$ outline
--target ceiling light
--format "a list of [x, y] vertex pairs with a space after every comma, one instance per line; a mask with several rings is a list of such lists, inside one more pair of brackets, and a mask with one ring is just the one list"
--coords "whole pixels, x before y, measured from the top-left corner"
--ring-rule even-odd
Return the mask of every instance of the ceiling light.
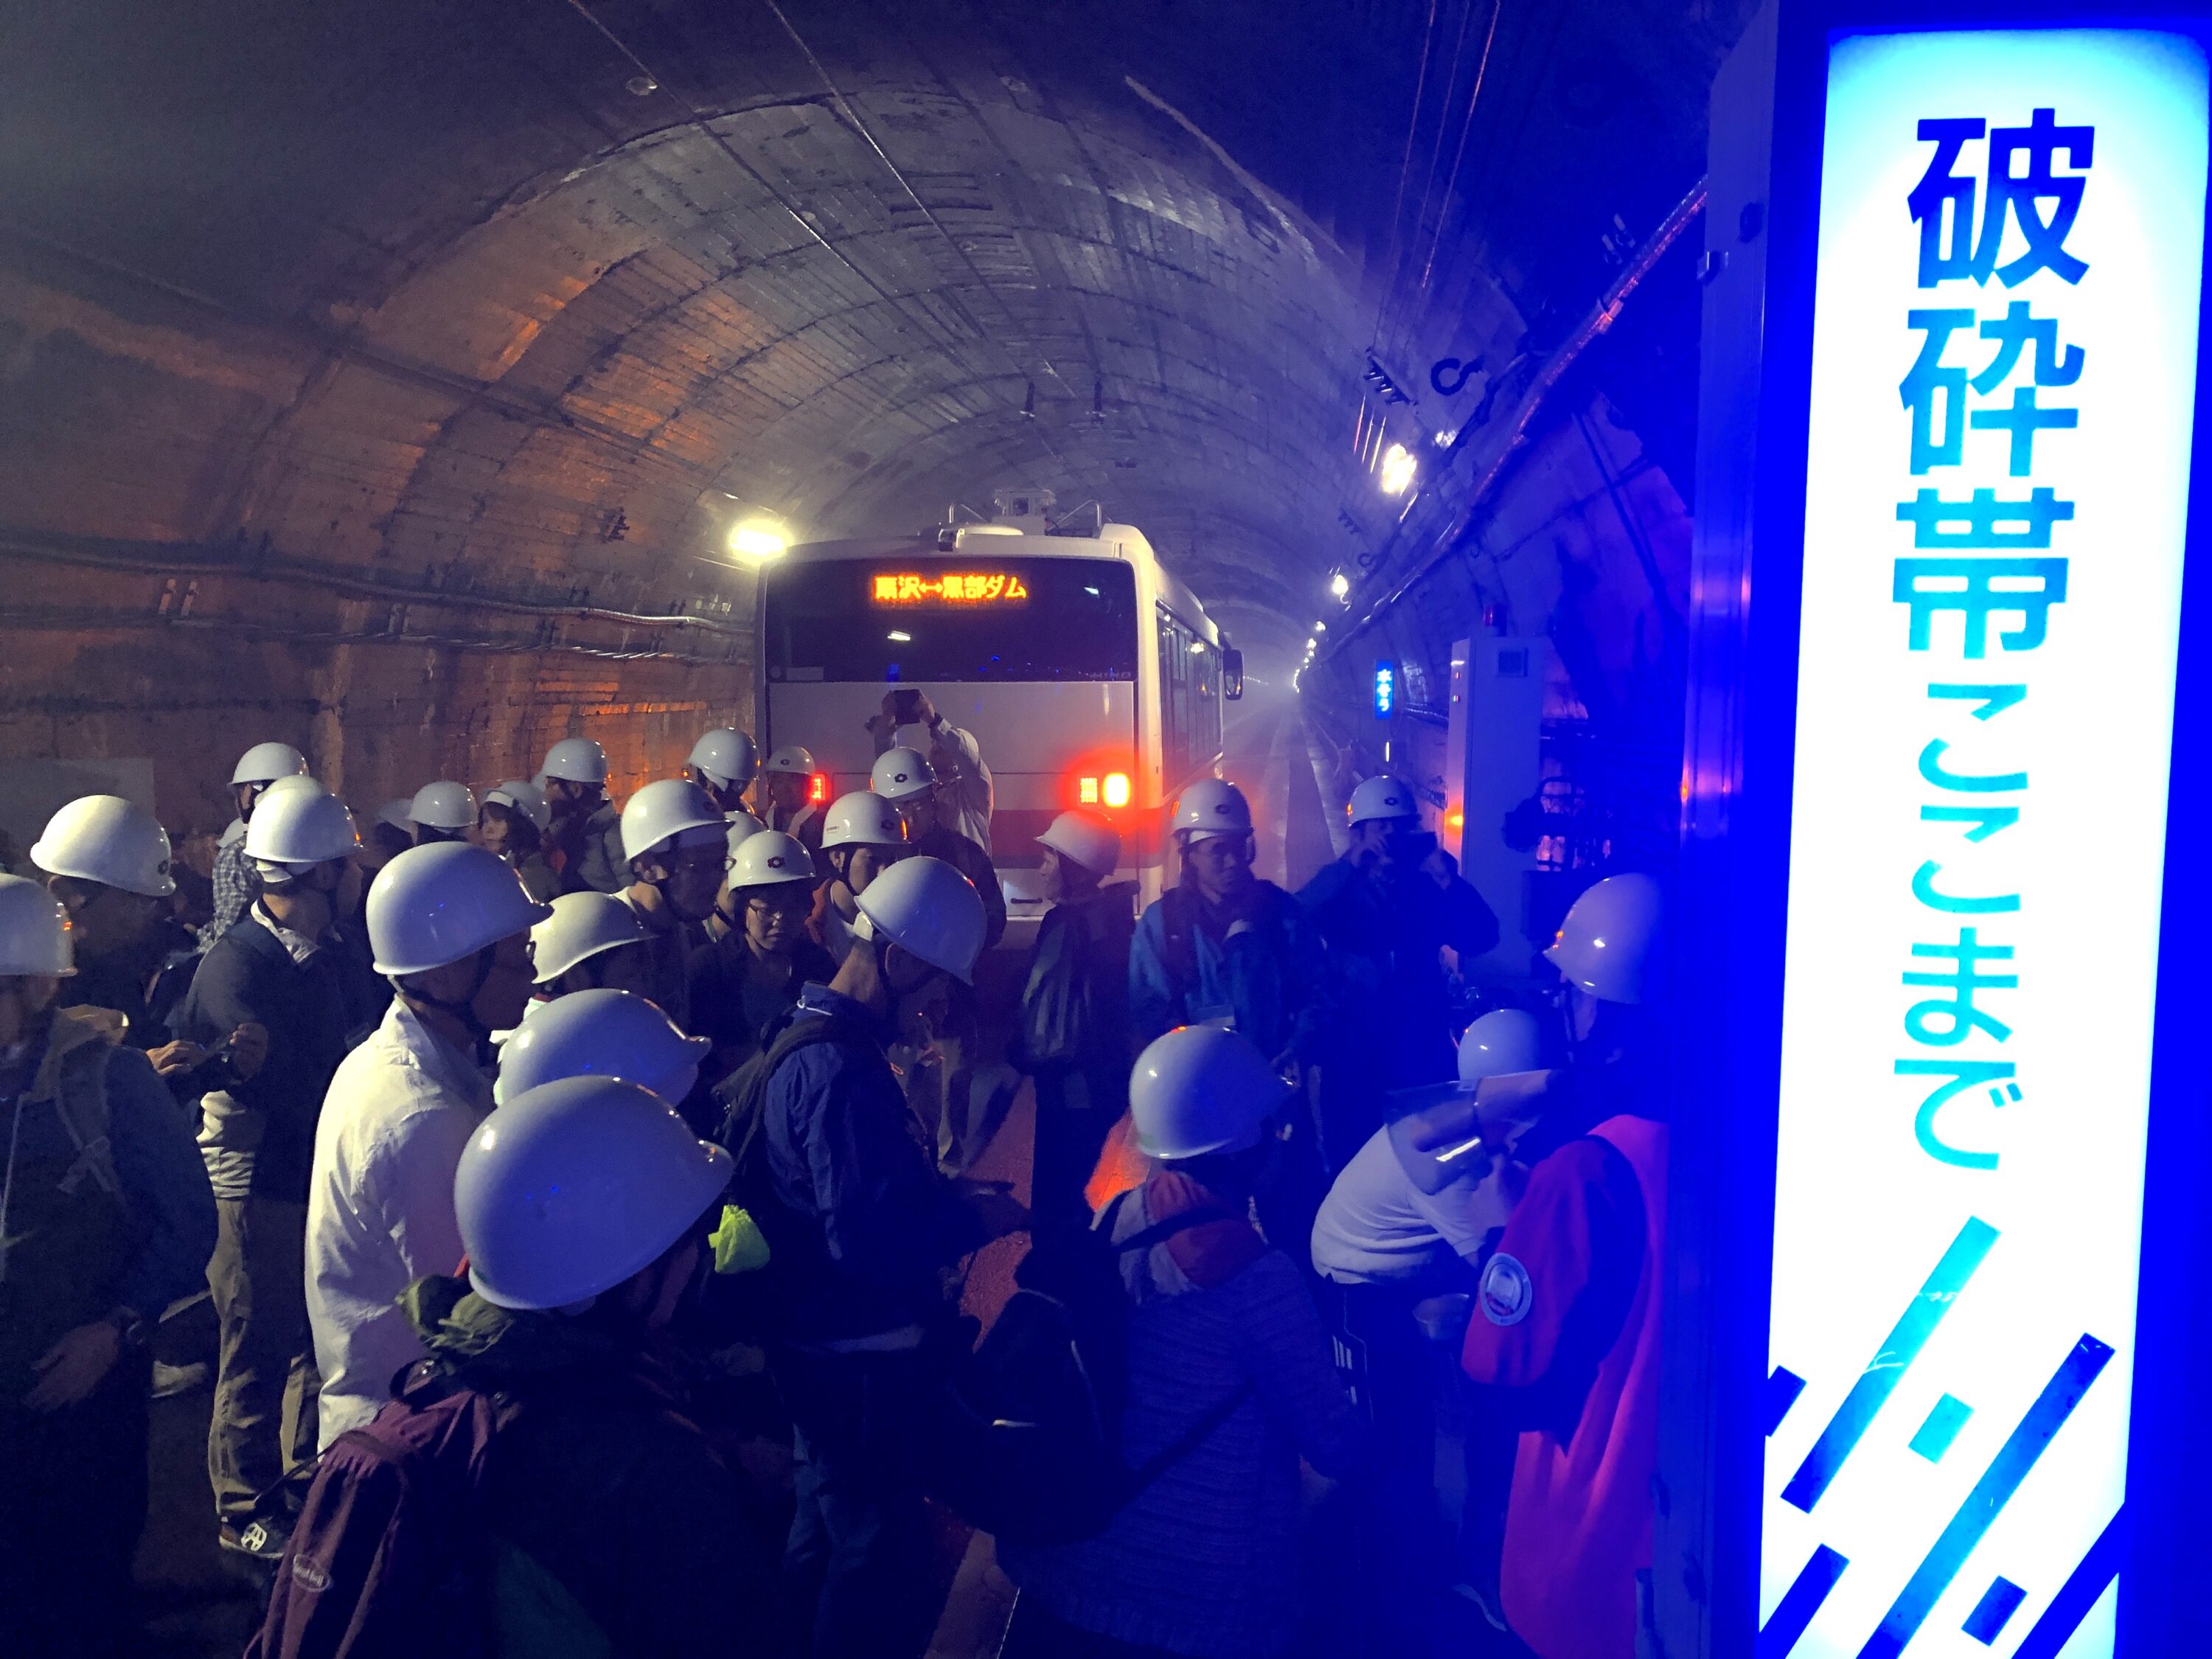
[[1403, 494], [1412, 483], [1418, 467], [1413, 456], [1401, 444], [1392, 442], [1382, 457], [1379, 483], [1383, 494], [1394, 496]]
[[1332, 596], [1340, 600], [1347, 599], [1350, 590], [1350, 583], [1347, 576], [1340, 571], [1332, 575], [1328, 587]]
[[886, 635], [889, 641], [903, 643], [911, 642], [911, 634], [900, 630], [892, 630]]
[[1313, 626], [1316, 634], [1327, 631], [1327, 626], [1325, 621], [1316, 620]]
[[1306, 649], [1310, 653], [1315, 651], [1316, 647], [1316, 641], [1310, 635], [1306, 643]]
[[742, 520], [732, 527], [727, 538], [729, 551], [741, 556], [764, 562], [781, 556], [789, 546], [789, 537], [780, 524], [766, 519], [753, 518]]

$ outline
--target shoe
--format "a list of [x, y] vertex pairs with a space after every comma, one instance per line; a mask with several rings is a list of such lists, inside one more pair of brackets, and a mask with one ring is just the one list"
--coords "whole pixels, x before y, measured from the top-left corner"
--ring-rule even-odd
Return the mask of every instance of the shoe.
[[240, 1530], [226, 1522], [219, 1524], [218, 1542], [222, 1548], [271, 1565], [281, 1559], [289, 1538], [289, 1525], [281, 1521], [257, 1517]]

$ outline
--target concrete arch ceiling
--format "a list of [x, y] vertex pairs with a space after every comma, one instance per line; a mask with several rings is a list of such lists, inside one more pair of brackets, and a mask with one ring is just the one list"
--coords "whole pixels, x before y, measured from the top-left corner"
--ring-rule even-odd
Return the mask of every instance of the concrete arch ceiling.
[[[1347, 4], [1030, 8], [949, 0], [720, 4], [524, 0], [185, 9], [162, 21], [88, 0], [25, 25], [1, 125], [0, 207], [17, 229], [182, 290], [313, 349], [298, 374], [235, 422], [173, 518], [187, 534], [266, 533], [278, 547], [413, 574], [569, 588], [647, 610], [729, 580], [710, 562], [727, 496], [781, 512], [807, 536], [910, 529], [1006, 485], [1044, 486], [1147, 528], [1176, 568], [1255, 644], [1288, 658], [1345, 547], [1339, 514], [1366, 485], [1350, 440], [1384, 260], [1412, 74], [1436, 9], [1413, 0]], [[1656, 36], [1674, 19], [1655, 5], [1628, 9]], [[1516, 20], [1526, 54], [1543, 50], [1540, 25]]]

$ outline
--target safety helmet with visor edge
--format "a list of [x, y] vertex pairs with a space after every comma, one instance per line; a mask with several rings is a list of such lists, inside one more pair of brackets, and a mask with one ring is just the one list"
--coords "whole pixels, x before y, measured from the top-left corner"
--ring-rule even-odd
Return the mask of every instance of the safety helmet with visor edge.
[[366, 896], [366, 921], [375, 972], [395, 978], [428, 972], [477, 955], [512, 935], [525, 933], [553, 914], [551, 907], [530, 898], [516, 870], [487, 850], [460, 842], [428, 843], [398, 854], [379, 872]]
[[0, 872], [0, 977], [66, 977], [75, 975], [72, 924], [64, 904], [39, 881]]
[[121, 796], [94, 793], [66, 803], [54, 813], [27, 854], [34, 866], [50, 874], [100, 884], [147, 897], [163, 897], [175, 892], [171, 844], [157, 817], [148, 809]]
[[600, 953], [646, 940], [645, 927], [635, 911], [615, 895], [588, 890], [559, 896], [550, 902], [550, 915], [530, 929], [530, 945], [535, 982], [542, 986], [553, 981], [580, 963]]
[[952, 865], [933, 857], [918, 856], [903, 859], [878, 875], [855, 901], [863, 925], [854, 930], [863, 938], [887, 939], [919, 959], [966, 983], [973, 983], [975, 964], [983, 951], [988, 923], [983, 901], [971, 881]]
[[1138, 1149], [1149, 1158], [1170, 1161], [1243, 1150], [1256, 1145], [1289, 1095], [1289, 1088], [1249, 1038], [1219, 1025], [1176, 1027], [1152, 1042], [1137, 1059], [1130, 1083], [1130, 1112]]
[[708, 1038], [686, 1036], [659, 1006], [642, 995], [623, 989], [599, 988], [579, 991], [537, 1007], [501, 1046], [493, 1100], [501, 1107], [527, 1090], [564, 1078], [589, 1075], [613, 1077], [637, 1083], [672, 1105], [680, 1103], [696, 1081], [699, 1063], [713, 1046]]

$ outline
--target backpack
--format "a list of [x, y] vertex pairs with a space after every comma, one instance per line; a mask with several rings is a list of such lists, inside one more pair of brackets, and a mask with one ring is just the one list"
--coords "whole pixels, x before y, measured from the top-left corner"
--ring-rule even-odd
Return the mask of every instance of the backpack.
[[1071, 1543], [1097, 1534], [1130, 1501], [1207, 1440], [1253, 1394], [1249, 1382], [1200, 1414], [1178, 1438], [1133, 1470], [1122, 1458], [1121, 1424], [1127, 1397], [1127, 1324], [1129, 1305], [1120, 1261], [1191, 1227], [1230, 1218], [1220, 1208], [1200, 1208], [1160, 1221], [1116, 1243], [1111, 1238], [1119, 1199], [1088, 1232], [1069, 1239], [1049, 1260], [1031, 1252], [1017, 1273], [1018, 1288], [975, 1352], [955, 1358], [929, 1403], [924, 1479], [930, 1494], [971, 1524], [1003, 1541], [1036, 1546]]
[[341, 1434], [323, 1454], [272, 1583], [264, 1622], [246, 1649], [246, 1659], [491, 1659], [499, 1652], [493, 1545], [478, 1503], [486, 1455], [494, 1435], [513, 1410], [441, 1375], [430, 1362], [419, 1362], [404, 1376], [395, 1398], [366, 1426]]

